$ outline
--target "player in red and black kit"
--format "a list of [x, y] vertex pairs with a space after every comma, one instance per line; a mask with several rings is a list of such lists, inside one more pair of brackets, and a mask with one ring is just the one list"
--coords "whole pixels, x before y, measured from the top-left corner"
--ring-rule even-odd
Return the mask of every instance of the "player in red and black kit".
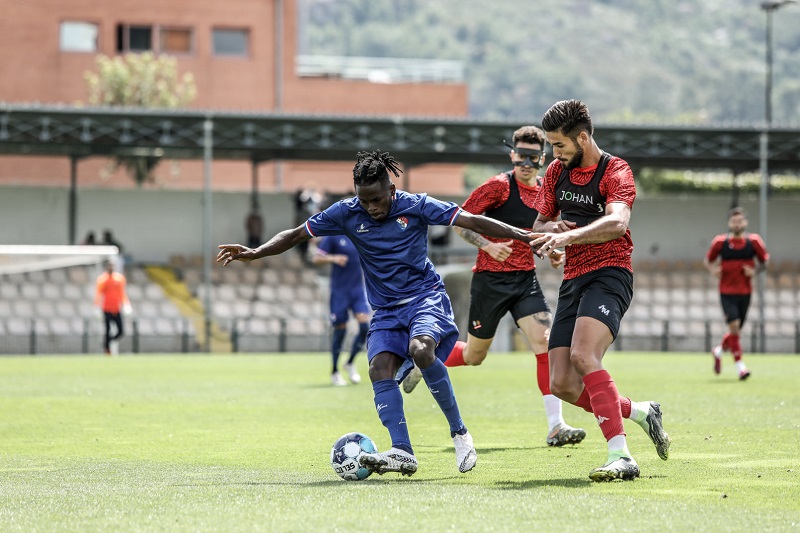
[[668, 459], [670, 440], [663, 427], [659, 403], [650, 401], [636, 402], [619, 395], [615, 383], [602, 364], [603, 357], [617, 334], [621, 320], [633, 296], [632, 241], [628, 227], [631, 209], [636, 193], [633, 175], [628, 164], [623, 160], [603, 152], [594, 141], [592, 123], [587, 106], [578, 100], [565, 100], [554, 104], [543, 116], [542, 123], [546, 139], [552, 146], [555, 159], [548, 167], [534, 207], [540, 212], [533, 228], [532, 248], [544, 256], [555, 249], [566, 247], [566, 259], [557, 308], [548, 343], [551, 374], [550, 381], [551, 390], [557, 397], [593, 413], [608, 443], [608, 459], [604, 465], [591, 471], [589, 476], [593, 481], [630, 480], [639, 476], [639, 469], [627, 446], [622, 418], [630, 418], [643, 428], [653, 442], [660, 459]]
[[[468, 336], [467, 342], [459, 341], [445, 362], [447, 367], [480, 365], [484, 360], [493, 341], [500, 320], [509, 312], [526, 337], [537, 358], [537, 384], [543, 396], [548, 425], [547, 446], [558, 446], [579, 443], [586, 437], [585, 430], [567, 425], [562, 417], [562, 402], [550, 392], [547, 335], [553, 318], [536, 276], [533, 252], [529, 244], [522, 241], [505, 240], [487, 237], [463, 228], [455, 228], [456, 232], [465, 240], [479, 249], [471, 285]], [[529, 229], [538, 214], [533, 205], [539, 189], [538, 172], [544, 162], [544, 134], [538, 127], [524, 126], [514, 133], [510, 156], [514, 169], [491, 178], [474, 190], [462, 207], [467, 212], [484, 215], [517, 227]], [[564, 253], [555, 249], [549, 256], [552, 267], [557, 268], [563, 263]], [[403, 383], [404, 390], [409, 393], [420, 380], [417, 373], [409, 376]]]
[[719, 374], [721, 370], [721, 356], [724, 351], [730, 351], [736, 363], [740, 380], [746, 380], [751, 374], [743, 360], [740, 339], [740, 330], [744, 323], [749, 306], [752, 292], [751, 280], [756, 270], [756, 258], [764, 268], [769, 259], [765, 244], [759, 235], [746, 232], [748, 223], [747, 215], [744, 209], [737, 207], [729, 211], [728, 224], [729, 233], [718, 235], [714, 238], [704, 260], [704, 264], [708, 270], [720, 280], [719, 289], [722, 308], [729, 331], [723, 336], [721, 343], [711, 351], [714, 358], [714, 373]]

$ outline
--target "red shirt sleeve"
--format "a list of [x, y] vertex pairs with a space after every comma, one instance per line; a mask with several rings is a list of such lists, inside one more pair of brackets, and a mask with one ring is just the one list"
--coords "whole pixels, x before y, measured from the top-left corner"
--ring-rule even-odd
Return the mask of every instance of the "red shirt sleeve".
[[710, 263], [714, 262], [718, 258], [725, 240], [726, 240], [726, 234], [716, 235], [712, 241], [711, 245], [706, 255], [706, 260]]
[[633, 174], [627, 162], [622, 159], [614, 156], [609, 163], [606, 171], [599, 185], [600, 192], [606, 199], [606, 204], [613, 203], [625, 203], [630, 208], [632, 208], [636, 195], [636, 189]]
[[761, 263], [765, 263], [769, 261], [769, 255], [766, 249], [765, 244], [760, 235], [750, 233], [749, 237], [753, 245], [756, 256]]
[[559, 210], [557, 206], [555, 194], [555, 184], [562, 171], [562, 166], [559, 160], [555, 160], [548, 166], [533, 207], [544, 217], [555, 218], [559, 215]]
[[470, 213], [478, 215], [485, 213], [488, 210], [504, 204], [508, 199], [510, 193], [508, 180], [504, 173], [491, 178], [476, 188], [467, 199], [462, 206], [464, 210]]

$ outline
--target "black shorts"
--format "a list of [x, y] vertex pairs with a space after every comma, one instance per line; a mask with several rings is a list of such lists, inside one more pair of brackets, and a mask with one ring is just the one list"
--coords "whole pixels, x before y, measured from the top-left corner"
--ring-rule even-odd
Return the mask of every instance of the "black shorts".
[[720, 297], [722, 309], [725, 316], [726, 324], [736, 320], [740, 320], [740, 328], [744, 323], [750, 303], [751, 295], [731, 295], [721, 294]]
[[633, 274], [628, 270], [618, 267], [605, 267], [563, 282], [559, 290], [559, 298], [548, 345], [548, 349], [571, 346], [575, 324], [578, 317], [590, 317], [600, 321], [608, 327], [615, 339], [617, 335], [621, 320], [630, 305], [633, 295]]
[[529, 271], [499, 272], [477, 272], [473, 274], [471, 285], [471, 297], [468, 332], [473, 336], [482, 339], [489, 339], [494, 337], [499, 323], [503, 316], [510, 311], [515, 322], [521, 318], [541, 312], [550, 312], [549, 308], [536, 276], [535, 270]]

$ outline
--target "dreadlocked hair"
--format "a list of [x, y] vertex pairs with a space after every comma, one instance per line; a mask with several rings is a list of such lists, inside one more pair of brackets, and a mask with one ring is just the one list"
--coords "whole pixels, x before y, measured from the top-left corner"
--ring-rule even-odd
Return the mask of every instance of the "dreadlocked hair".
[[382, 152], [376, 150], [371, 152], [361, 152], [357, 153], [357, 160], [353, 170], [354, 184], [358, 186], [370, 185], [380, 181], [389, 181], [389, 171], [397, 178], [402, 171], [399, 167], [399, 163], [387, 152]]

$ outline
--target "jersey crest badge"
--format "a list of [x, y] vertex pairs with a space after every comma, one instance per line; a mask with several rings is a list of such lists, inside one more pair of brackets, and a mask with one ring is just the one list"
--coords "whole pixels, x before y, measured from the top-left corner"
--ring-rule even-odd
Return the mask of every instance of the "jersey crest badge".
[[406, 217], [402, 216], [396, 219], [396, 221], [400, 227], [404, 232], [408, 226], [408, 220]]

